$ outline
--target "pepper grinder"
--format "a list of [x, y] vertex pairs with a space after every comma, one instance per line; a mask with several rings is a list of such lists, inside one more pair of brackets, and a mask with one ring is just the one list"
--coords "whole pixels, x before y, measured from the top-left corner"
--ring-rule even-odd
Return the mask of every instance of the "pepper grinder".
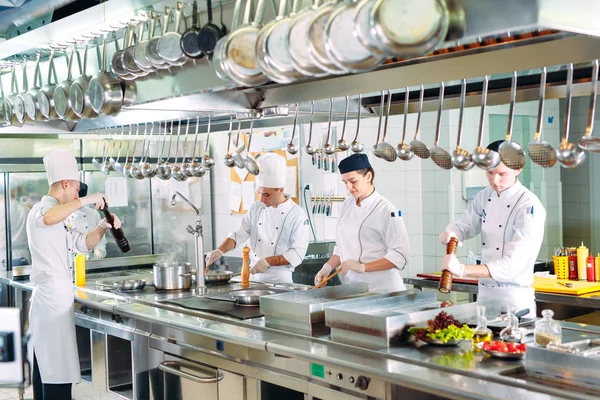
[[121, 252], [126, 253], [130, 251], [130, 246], [128, 241], [124, 234], [122, 228], [114, 228], [114, 219], [113, 215], [109, 212], [107, 203], [104, 208], [100, 210], [104, 213], [106, 220], [112, 227], [109, 229], [117, 245]]
[[247, 245], [242, 249], [243, 255], [243, 261], [241, 273], [241, 287], [244, 288], [249, 288], [250, 284], [249, 277], [250, 279], [250, 272], [249, 261], [250, 257], [249, 252], [250, 254], [250, 249]]
[[[441, 293], [446, 294], [451, 292], [452, 288], [452, 275], [450, 271], [444, 270], [440, 279], [438, 289]], [[458, 238], [452, 237], [447, 245], [447, 254], [455, 254], [458, 243]]]

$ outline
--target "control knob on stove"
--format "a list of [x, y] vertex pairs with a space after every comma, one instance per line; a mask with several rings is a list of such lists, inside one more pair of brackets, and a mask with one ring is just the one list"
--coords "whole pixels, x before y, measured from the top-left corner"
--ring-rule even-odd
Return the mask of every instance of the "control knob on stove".
[[370, 382], [370, 378], [360, 375], [359, 377], [358, 375], [355, 386], [361, 390], [367, 390]]

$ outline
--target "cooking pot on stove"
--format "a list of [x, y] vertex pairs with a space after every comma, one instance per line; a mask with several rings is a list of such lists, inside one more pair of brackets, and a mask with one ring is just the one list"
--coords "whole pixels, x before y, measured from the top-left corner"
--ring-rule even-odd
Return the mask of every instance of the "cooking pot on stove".
[[157, 290], [178, 290], [189, 289], [192, 285], [192, 277], [195, 272], [191, 268], [191, 263], [185, 262], [166, 262], [162, 263], [153, 264], [153, 279], [154, 285]]

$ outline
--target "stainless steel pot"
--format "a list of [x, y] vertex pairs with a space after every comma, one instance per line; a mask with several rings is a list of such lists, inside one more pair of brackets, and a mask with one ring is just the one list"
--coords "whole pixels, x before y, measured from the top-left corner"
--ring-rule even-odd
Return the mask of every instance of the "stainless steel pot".
[[192, 277], [195, 272], [191, 268], [191, 263], [169, 262], [153, 264], [153, 279], [154, 285], [157, 290], [176, 290], [189, 289], [192, 285]]

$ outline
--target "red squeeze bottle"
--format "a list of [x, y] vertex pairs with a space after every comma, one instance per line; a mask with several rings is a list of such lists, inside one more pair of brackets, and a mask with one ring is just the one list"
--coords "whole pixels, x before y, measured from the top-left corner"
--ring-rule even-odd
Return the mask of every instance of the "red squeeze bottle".
[[[446, 294], [452, 291], [452, 275], [450, 271], [444, 270], [440, 279], [438, 289], [442, 293]], [[458, 238], [452, 237], [447, 245], [447, 254], [455, 254], [456, 248], [458, 244]]]
[[595, 259], [593, 256], [589, 256], [586, 260], [586, 265], [587, 281], [590, 282], [594, 282], [596, 281], [595, 270]]
[[577, 261], [577, 256], [571, 253], [568, 257], [569, 275], [569, 280], [578, 280]]

